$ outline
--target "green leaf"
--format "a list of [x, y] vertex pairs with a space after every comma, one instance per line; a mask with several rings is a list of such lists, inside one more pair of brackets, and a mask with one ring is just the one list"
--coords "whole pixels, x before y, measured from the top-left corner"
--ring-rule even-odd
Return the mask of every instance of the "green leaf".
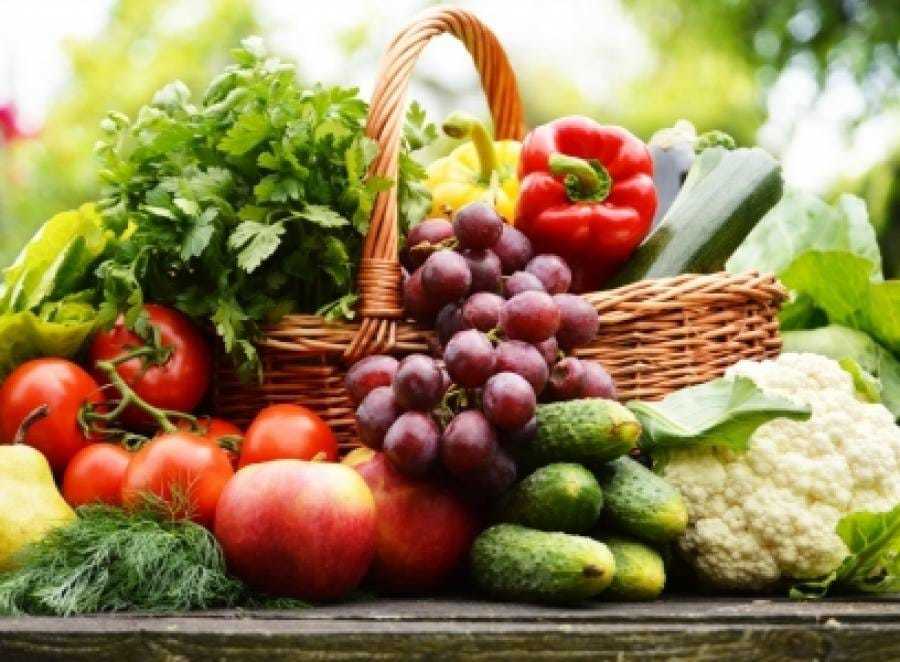
[[850, 552], [837, 569], [826, 577], [816, 580], [799, 582], [792, 587], [790, 592], [791, 598], [822, 598], [834, 589], [844, 592], [859, 593], [891, 593], [900, 592], [900, 504], [889, 511], [876, 513], [864, 511], [855, 512], [842, 518], [836, 526], [836, 532]]
[[4, 378], [19, 365], [30, 359], [49, 356], [64, 357], [72, 357], [81, 349], [90, 334], [94, 331], [97, 315], [96, 310], [88, 304], [73, 302], [69, 303], [52, 304], [41, 316], [30, 311], [0, 314], [0, 379]]
[[876, 342], [866, 333], [839, 325], [832, 325], [814, 329], [782, 332], [784, 352], [810, 352], [820, 354], [839, 361], [846, 358], [850, 358], [859, 364], [863, 370], [875, 376], [881, 384], [881, 401], [894, 414], [895, 418], [900, 419], [900, 361], [882, 346]]
[[893, 352], [900, 350], [900, 281], [876, 281], [876, 266], [867, 259], [845, 251], [826, 251], [810, 250], [798, 256], [780, 276], [783, 283], [794, 292], [808, 297], [826, 314], [829, 321], [865, 331]]
[[331, 208], [323, 205], [307, 205], [302, 212], [297, 213], [298, 217], [324, 228], [335, 228], [349, 225], [349, 221]]
[[209, 208], [203, 213], [201, 217], [187, 232], [184, 237], [180, 254], [182, 259], [186, 261], [192, 258], [200, 256], [207, 248], [216, 229], [213, 221], [218, 214], [218, 210], [214, 208]]
[[856, 360], [850, 357], [845, 357], [838, 361], [839, 365], [852, 377], [855, 391], [858, 398], [866, 402], [873, 403], [881, 403], [881, 385], [879, 380], [864, 370]]
[[845, 251], [869, 260], [873, 266], [873, 275], [881, 279], [881, 260], [875, 233], [870, 223], [864, 201], [854, 196], [843, 194], [835, 207], [830, 206], [814, 195], [796, 190], [787, 190], [780, 201], [761, 220], [727, 262], [726, 269], [734, 274], [753, 269], [763, 272], [779, 274], [786, 270], [797, 257], [810, 250]]
[[270, 129], [269, 120], [263, 112], [251, 112], [241, 116], [229, 129], [222, 140], [218, 144], [218, 149], [232, 156], [241, 156], [252, 149], [267, 137]]
[[13, 264], [5, 270], [0, 285], [0, 312], [10, 312], [34, 310], [44, 302], [53, 298], [58, 299], [78, 289], [90, 274], [90, 269], [104, 250], [111, 235], [103, 230], [99, 216], [92, 205], [87, 204], [76, 210], [59, 213], [46, 222], [23, 249]]
[[643, 429], [641, 448], [649, 453], [687, 447], [710, 446], [725, 447], [738, 451], [746, 450], [752, 435], [759, 426], [776, 418], [784, 417], [796, 420], [807, 420], [810, 415], [810, 410], [782, 397], [766, 394], [748, 377], [716, 379], [701, 385], [682, 389], [657, 402], [633, 401], [626, 404], [640, 421]]
[[237, 227], [228, 240], [229, 247], [233, 249], [240, 249], [237, 255], [238, 266], [248, 273], [252, 273], [277, 250], [281, 242], [281, 237], [286, 230], [281, 222], [270, 225], [253, 221], [244, 221]]
[[438, 134], [437, 127], [433, 124], [427, 122], [426, 113], [420, 104], [415, 101], [411, 103], [407, 113], [403, 134], [404, 141], [409, 151], [416, 151], [430, 144], [437, 138]]

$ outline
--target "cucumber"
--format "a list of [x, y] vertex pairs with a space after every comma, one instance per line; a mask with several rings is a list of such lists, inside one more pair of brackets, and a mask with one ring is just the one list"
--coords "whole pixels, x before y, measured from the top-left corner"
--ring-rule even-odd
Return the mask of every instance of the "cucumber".
[[602, 593], [601, 598], [614, 601], [633, 601], [654, 600], [662, 593], [666, 582], [666, 576], [663, 558], [655, 549], [641, 542], [617, 536], [600, 538], [613, 554], [615, 562], [615, 572], [610, 586]]
[[598, 480], [604, 493], [604, 508], [601, 517], [602, 523], [618, 531], [651, 543], [665, 543], [683, 534], [687, 526], [688, 516], [686, 506], [678, 490], [640, 463], [628, 457], [622, 457], [603, 466], [598, 472]]
[[512, 524], [499, 524], [488, 529], [476, 539], [471, 552], [472, 575], [476, 585], [487, 594], [497, 599], [558, 604], [578, 602], [594, 597], [608, 587], [614, 576], [615, 566], [613, 555], [605, 544], [587, 537], [539, 531]]
[[516, 449], [517, 458], [525, 468], [534, 468], [555, 462], [572, 462], [586, 465], [592, 469], [608, 461], [627, 453], [635, 447], [641, 434], [641, 425], [631, 411], [615, 401], [597, 398], [588, 398], [538, 405], [536, 415], [537, 429], [534, 439]]
[[645, 279], [675, 276], [684, 273], [714, 273], [723, 269], [726, 261], [759, 221], [781, 198], [783, 185], [780, 166], [771, 155], [759, 148], [742, 148], [730, 150], [720, 147], [705, 149], [697, 158], [677, 198], [660, 224], [634, 253], [621, 271], [608, 283], [608, 287], [616, 287]]
[[554, 463], [538, 469], [513, 487], [505, 496], [498, 507], [496, 519], [501, 522], [514, 523], [546, 531], [555, 531], [578, 534], [590, 531], [599, 518], [603, 503], [602, 491], [593, 474], [581, 465], [570, 463]]

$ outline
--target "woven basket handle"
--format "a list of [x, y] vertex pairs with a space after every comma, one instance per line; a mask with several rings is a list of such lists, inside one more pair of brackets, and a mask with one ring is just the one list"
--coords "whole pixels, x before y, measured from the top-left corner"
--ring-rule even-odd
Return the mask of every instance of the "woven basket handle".
[[[406, 109], [406, 93], [417, 58], [431, 39], [445, 33], [452, 34], [464, 44], [474, 60], [493, 120], [496, 139], [521, 139], [525, 131], [521, 102], [515, 77], [505, 52], [494, 34], [470, 12], [457, 8], [441, 7], [422, 13], [401, 31], [390, 44], [381, 62], [376, 85], [372, 97], [366, 133], [378, 143], [379, 152], [370, 169], [371, 174], [397, 181], [399, 156]], [[398, 211], [397, 190], [395, 186], [378, 196], [374, 206], [369, 231], [365, 240], [359, 274], [360, 312], [364, 322], [345, 355], [351, 361], [368, 353], [388, 350], [393, 342], [393, 320], [402, 319], [401, 274], [398, 256]]]

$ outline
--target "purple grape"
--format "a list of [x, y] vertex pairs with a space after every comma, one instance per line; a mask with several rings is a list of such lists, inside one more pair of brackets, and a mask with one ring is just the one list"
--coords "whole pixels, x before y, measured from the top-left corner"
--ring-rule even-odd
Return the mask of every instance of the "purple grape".
[[482, 333], [475, 329], [470, 329], [457, 333], [445, 346], [443, 357], [448, 372], [453, 381], [463, 387], [472, 388], [480, 386], [495, 372], [496, 355], [490, 340]]
[[464, 207], [457, 213], [453, 223], [454, 232], [462, 247], [465, 248], [484, 249], [492, 247], [500, 238], [504, 224], [502, 219], [492, 207], [484, 203], [476, 202]]
[[381, 386], [374, 389], [365, 396], [356, 411], [356, 417], [357, 427], [361, 442], [367, 447], [377, 450], [382, 448], [384, 438], [387, 431], [397, 418], [401, 415], [402, 411], [394, 396], [392, 388], [385, 386]]
[[404, 284], [403, 292], [404, 308], [407, 314], [421, 324], [432, 324], [441, 304], [424, 291], [422, 280], [422, 270], [418, 269], [408, 278]]
[[510, 274], [525, 267], [534, 255], [530, 240], [519, 230], [507, 224], [503, 224], [501, 236], [491, 249], [499, 256], [503, 274]]
[[513, 447], [518, 446], [525, 446], [531, 443], [537, 434], [537, 421], [536, 417], [532, 417], [526, 424], [514, 430], [504, 432], [503, 438], [503, 442], [508, 445]]
[[535, 348], [539, 351], [546, 362], [548, 366], [553, 366], [559, 359], [559, 348], [555, 335], [545, 340], [534, 344]]
[[490, 292], [499, 292], [501, 283], [501, 271], [500, 260], [494, 252], [488, 249], [464, 249], [462, 254], [468, 265], [471, 275], [471, 292], [478, 292], [483, 291]]
[[540, 394], [546, 385], [549, 375], [548, 365], [544, 358], [535, 346], [522, 341], [514, 340], [508, 340], [500, 343], [496, 348], [497, 361], [496, 366], [498, 373], [503, 371], [515, 373], [527, 380], [536, 394]]
[[390, 460], [401, 472], [411, 476], [422, 477], [432, 469], [438, 457], [441, 433], [438, 426], [431, 416], [420, 412], [405, 412], [393, 423], [386, 433], [383, 444], [384, 452]]
[[501, 328], [508, 338], [522, 340], [530, 342], [539, 342], [547, 339], [555, 334], [560, 324], [560, 311], [550, 295], [544, 292], [527, 291], [518, 294], [505, 302], [501, 310], [500, 323]]
[[423, 289], [426, 294], [433, 297], [437, 306], [456, 301], [464, 297], [469, 291], [472, 281], [472, 277], [466, 261], [459, 253], [446, 249], [435, 252], [428, 257], [421, 268]]
[[386, 355], [372, 355], [364, 358], [356, 363], [348, 370], [345, 380], [345, 385], [355, 405], [359, 405], [368, 393], [377, 387], [390, 386], [398, 367], [399, 363], [394, 357]]
[[503, 300], [499, 295], [488, 292], [477, 292], [468, 298], [462, 309], [462, 318], [466, 326], [486, 333], [498, 327]]
[[536, 393], [527, 380], [518, 374], [511, 372], [499, 372], [486, 381], [483, 393], [483, 410], [485, 415], [492, 424], [503, 430], [511, 430], [519, 428], [524, 425], [535, 415], [536, 403]]
[[535, 275], [525, 271], [517, 271], [505, 279], [504, 288], [504, 292], [507, 298], [511, 298], [520, 293], [526, 291], [546, 291], [542, 283]]
[[441, 218], [432, 218], [424, 220], [410, 228], [406, 240], [406, 244], [402, 255], [404, 264], [413, 269], [418, 268], [425, 260], [433, 247], [453, 237], [453, 225], [448, 221]]
[[569, 400], [579, 398], [583, 393], [586, 380], [586, 370], [582, 361], [574, 357], [565, 357], [558, 362], [552, 368], [547, 389], [549, 396], [555, 400]]
[[526, 271], [535, 275], [543, 284], [547, 292], [551, 294], [558, 294], [568, 291], [572, 281], [572, 273], [570, 268], [560, 256], [549, 254], [542, 254], [533, 258], [526, 267]]
[[439, 366], [432, 358], [423, 354], [413, 354], [404, 358], [400, 363], [393, 381], [393, 389], [396, 400], [400, 407], [407, 410], [429, 411], [440, 402], [443, 395], [443, 380]]
[[616, 399], [617, 395], [615, 385], [613, 379], [605, 369], [599, 362], [581, 359], [586, 371], [586, 377], [584, 386], [580, 397], [592, 397], [610, 399]]
[[458, 332], [472, 327], [466, 323], [463, 317], [463, 310], [457, 303], [450, 303], [443, 307], [439, 312], [435, 321], [435, 329], [439, 341], [443, 346]]
[[560, 326], [556, 334], [556, 338], [560, 347], [567, 352], [575, 348], [588, 345], [596, 338], [599, 327], [599, 316], [595, 308], [585, 299], [579, 295], [563, 293], [555, 295], [553, 298], [560, 310]]
[[479, 492], [481, 496], [494, 500], [509, 489], [516, 480], [517, 476], [517, 469], [516, 464], [512, 457], [502, 448], [498, 448], [488, 466], [480, 472], [466, 479], [465, 484]]
[[467, 410], [456, 415], [447, 426], [443, 433], [440, 445], [441, 460], [444, 466], [451, 474], [460, 479], [464, 479], [486, 469], [489, 465], [498, 449], [497, 438], [494, 429], [482, 412], [475, 410]]

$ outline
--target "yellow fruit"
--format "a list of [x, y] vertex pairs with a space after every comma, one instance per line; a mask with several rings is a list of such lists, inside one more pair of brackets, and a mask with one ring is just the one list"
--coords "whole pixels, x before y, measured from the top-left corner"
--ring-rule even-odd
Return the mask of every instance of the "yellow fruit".
[[65, 501], [56, 486], [47, 459], [38, 451], [26, 444], [0, 445], [0, 572], [13, 568], [15, 555], [25, 546], [41, 539], [52, 529], [75, 519], [74, 511]]

